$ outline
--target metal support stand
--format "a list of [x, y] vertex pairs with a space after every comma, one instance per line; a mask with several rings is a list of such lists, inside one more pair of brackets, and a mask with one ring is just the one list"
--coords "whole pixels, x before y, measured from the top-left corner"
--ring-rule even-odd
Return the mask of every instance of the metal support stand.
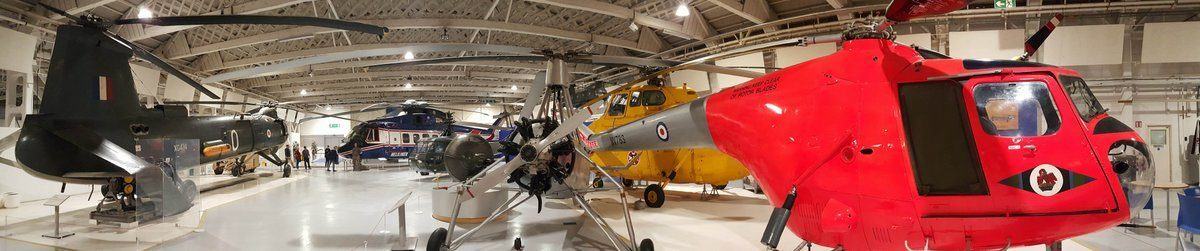
[[407, 234], [406, 219], [406, 201], [411, 196], [411, 192], [409, 192], [399, 200], [394, 208], [398, 216], [398, 230], [397, 235], [399, 236], [398, 241], [392, 248], [393, 251], [415, 251], [418, 240], [418, 237], [414, 236], [410, 236]]
[[53, 206], [54, 212], [55, 229], [52, 234], [48, 234], [42, 235], [44, 237], [58, 239], [62, 239], [74, 235], [74, 233], [65, 233], [61, 231], [60, 210], [60, 205], [70, 196], [59, 194], [61, 195], [56, 195], [45, 202], [44, 205]]

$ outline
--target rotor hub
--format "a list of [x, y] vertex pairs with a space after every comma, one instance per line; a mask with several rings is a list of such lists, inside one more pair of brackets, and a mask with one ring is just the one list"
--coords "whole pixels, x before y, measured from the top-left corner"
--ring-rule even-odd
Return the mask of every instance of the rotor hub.
[[[878, 39], [895, 40], [895, 35], [893, 29], [889, 26], [881, 26], [882, 22], [887, 22], [887, 20], [878, 18], [867, 18], [869, 19], [855, 21], [848, 25], [847, 29], [842, 34], [843, 41], [846, 41], [858, 39]], [[885, 27], [887, 28], [880, 29], [877, 27]]]

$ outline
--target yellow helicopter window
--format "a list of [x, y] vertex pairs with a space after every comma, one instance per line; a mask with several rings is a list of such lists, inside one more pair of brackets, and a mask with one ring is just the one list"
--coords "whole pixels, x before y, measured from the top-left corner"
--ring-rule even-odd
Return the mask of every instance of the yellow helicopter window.
[[659, 90], [648, 90], [643, 92], [639, 98], [642, 105], [649, 106], [656, 106], [663, 105], [666, 101], [667, 98], [663, 92]]
[[609, 116], [620, 116], [624, 115], [626, 108], [627, 94], [620, 94], [613, 96], [610, 103], [610, 107], [608, 113]]

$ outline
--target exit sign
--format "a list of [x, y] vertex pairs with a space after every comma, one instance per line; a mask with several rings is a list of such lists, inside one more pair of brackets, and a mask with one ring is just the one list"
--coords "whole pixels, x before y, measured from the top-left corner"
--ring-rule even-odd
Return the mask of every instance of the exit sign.
[[994, 8], [997, 9], [1005, 9], [1009, 8], [1016, 7], [1015, 0], [994, 0]]
[[329, 127], [332, 128], [339, 128], [340, 126], [340, 124], [336, 123], [333, 123], [329, 124]]

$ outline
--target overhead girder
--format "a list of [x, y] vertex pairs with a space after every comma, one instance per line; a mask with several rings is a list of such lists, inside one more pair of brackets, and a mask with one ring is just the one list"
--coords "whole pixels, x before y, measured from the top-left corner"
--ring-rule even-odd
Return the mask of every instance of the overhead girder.
[[[302, 90], [309, 90], [310, 95], [313, 95], [311, 91], [316, 89], [339, 88], [370, 86], [400, 85], [405, 82], [401, 80], [378, 80], [374, 81], [341, 82], [335, 83], [322, 83], [307, 85], [297, 85], [279, 88], [264, 89], [265, 92], [270, 93], [295, 92]], [[409, 82], [415, 86], [444, 85], [458, 84], [469, 85], [490, 86], [499, 88], [502, 87], [499, 91], [509, 91], [512, 86], [518, 86], [518, 88], [531, 86], [532, 82], [500, 81], [476, 80], [414, 80]], [[475, 87], [474, 88], [486, 89], [489, 87]]]
[[511, 94], [515, 97], [524, 97], [527, 93], [528, 88], [522, 89], [526, 91], [514, 91], [508, 88], [484, 87], [456, 86], [419, 86], [415, 85], [411, 87], [396, 86], [388, 87], [352, 88], [350, 87], [360, 87], [369, 85], [353, 85], [349, 86], [340, 86], [336, 89], [316, 91], [308, 91], [307, 95], [303, 95], [293, 92], [280, 95], [280, 98], [292, 98], [312, 95], [316, 96], [325, 95], [332, 95], [362, 93], [393, 92], [463, 92], [480, 94], [473, 96], [488, 97], [493, 97], [489, 95], [504, 95]]
[[330, 103], [347, 102], [361, 100], [374, 100], [390, 102], [398, 102], [410, 99], [424, 101], [447, 100], [472, 100], [489, 99], [512, 98], [524, 98], [525, 94], [499, 94], [477, 95], [477, 92], [436, 92], [432, 91], [418, 92], [402, 92], [359, 93], [316, 96], [309, 96], [298, 98], [283, 100], [292, 104], [321, 103]]
[[[242, 15], [259, 13], [277, 9], [301, 3], [313, 1], [311, 0], [258, 0], [204, 13], [197, 13], [193, 15], [222, 15], [237, 14]], [[124, 38], [131, 41], [136, 41], [197, 27], [199, 25], [163, 26], [137, 25], [124, 25], [115, 28], [115, 33]], [[138, 8], [134, 8], [129, 11], [136, 12]], [[181, 37], [171, 39], [182, 39]], [[125, 15], [130, 16], [130, 12]], [[168, 40], [169, 45], [171, 40]]]
[[[117, 0], [50, 0], [42, 2], [48, 5], [65, 11], [70, 14], [75, 15], [103, 6], [116, 1]], [[63, 16], [55, 14], [51, 14], [52, 18], [57, 19], [63, 18]]]
[[[345, 68], [356, 68], [387, 64], [399, 62], [403, 62], [405, 60], [393, 59], [386, 59], [382, 60], [367, 60], [353, 61], [335, 62], [311, 65], [307, 67], [296, 68], [274, 72], [256, 75], [251, 77], [259, 77], [304, 72], [309, 72], [319, 70], [325, 70]], [[545, 70], [545, 63], [539, 63], [511, 62], [503, 61], [477, 61], [473, 62], [463, 62], [439, 64], [430, 64], [433, 65], [454, 65], [477, 66], [506, 68], [528, 70]], [[583, 65], [575, 65], [567, 68], [567, 71], [574, 74], [592, 74], [592, 68]], [[253, 79], [243, 81], [249, 83], [250, 86], [257, 85], [260, 81]], [[290, 79], [271, 80], [274, 81], [303, 81], [296, 78], [288, 78]]]
[[363, 44], [347, 46], [319, 48], [296, 51], [237, 60], [230, 62], [222, 62], [218, 59], [214, 60], [203, 60], [209, 56], [219, 57], [212, 53], [198, 61], [198, 68], [204, 71], [210, 71], [250, 65], [256, 65], [290, 59], [299, 58], [294, 60], [216, 74], [200, 81], [204, 83], [212, 83], [272, 74], [278, 72], [323, 63], [333, 62], [348, 59], [402, 54], [409, 52], [477, 51], [529, 55], [536, 50], [531, 48], [503, 45], [456, 43], [403, 43], [399, 44]]
[[[394, 30], [407, 29], [428, 29], [447, 28], [501, 31], [540, 36], [576, 41], [593, 42], [597, 44], [619, 47], [647, 53], [656, 53], [662, 51], [665, 45], [656, 41], [639, 39], [635, 41], [621, 39], [614, 37], [558, 29], [534, 25], [502, 22], [498, 21], [470, 19], [383, 19], [379, 20], [352, 20], [355, 21], [387, 27]], [[184, 43], [168, 43], [163, 52], [171, 59], [177, 59], [220, 51], [245, 46], [323, 33], [336, 32], [334, 29], [318, 27], [298, 27], [260, 34], [192, 47]]]
[[[764, 0], [745, 0], [744, 3], [736, 0], [710, 0], [708, 1], [732, 13], [755, 23], [760, 24], [771, 21], [776, 19], [775, 13], [771, 9], [768, 3]], [[826, 0], [829, 1], [847, 1], [845, 0]], [[834, 8], [841, 8], [841, 6], [837, 6]]]
[[340, 74], [318, 75], [295, 78], [279, 79], [249, 85], [250, 88], [258, 88], [271, 87], [298, 83], [328, 81], [336, 80], [355, 79], [364, 79], [388, 77], [473, 77], [505, 79], [533, 80], [534, 74], [509, 73], [501, 72], [465, 71], [371, 71], [369, 72], [359, 72]]
[[[702, 39], [712, 35], [710, 31], [696, 28], [703, 28], [693, 26], [691, 27], [671, 21], [658, 18], [645, 14], [636, 12], [635, 10], [622, 6], [610, 3], [592, 0], [528, 0], [526, 1], [556, 6], [564, 8], [580, 10], [602, 14], [616, 17], [631, 20], [638, 25], [649, 27], [663, 31], [663, 33], [686, 39]], [[704, 20], [700, 15], [689, 15], [691, 19], [698, 18]], [[698, 12], [692, 9], [693, 13], [698, 13]]]

